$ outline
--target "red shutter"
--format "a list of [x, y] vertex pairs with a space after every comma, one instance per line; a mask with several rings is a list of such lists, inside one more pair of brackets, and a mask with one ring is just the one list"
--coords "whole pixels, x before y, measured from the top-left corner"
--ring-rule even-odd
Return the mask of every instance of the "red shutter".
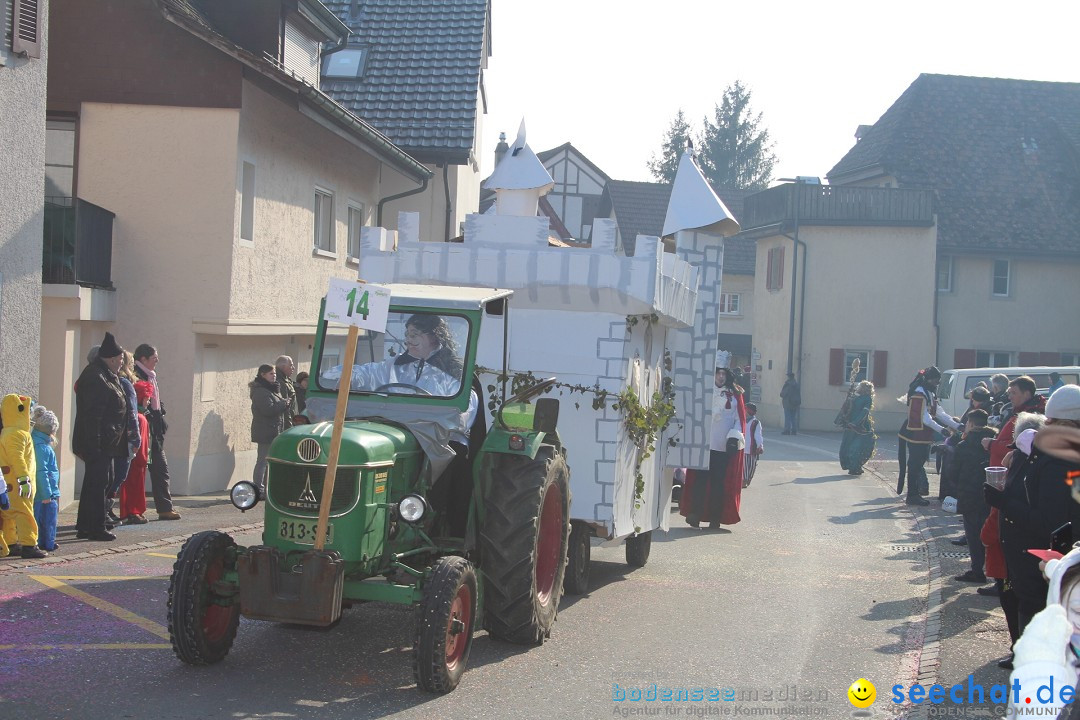
[[1040, 353], [1036, 352], [1030, 352], [1020, 351], [1018, 357], [1018, 363], [1022, 366], [1035, 366], [1040, 364]]
[[954, 369], [974, 368], [976, 365], [977, 357], [976, 350], [972, 349], [958, 349], [954, 350]]
[[1049, 366], [1057, 366], [1061, 364], [1061, 357], [1060, 353], [1054, 352], [1039, 352], [1040, 362], [1037, 364]]
[[41, 23], [40, 0], [14, 0], [13, 4], [12, 49], [15, 54], [23, 54], [27, 57], [40, 58], [41, 32]]
[[877, 388], [885, 387], [887, 380], [888, 358], [888, 352], [882, 350], [874, 351], [873, 360], [873, 370], [872, 381], [876, 389]]
[[843, 349], [834, 348], [830, 350], [829, 375], [829, 384], [835, 386], [839, 386], [844, 384], [844, 353]]

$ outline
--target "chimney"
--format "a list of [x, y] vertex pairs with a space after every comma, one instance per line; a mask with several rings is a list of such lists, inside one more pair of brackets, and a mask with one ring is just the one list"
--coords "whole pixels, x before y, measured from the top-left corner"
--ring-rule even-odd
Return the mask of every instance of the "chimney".
[[854, 136], [858, 143], [868, 132], [873, 126], [865, 124], [860, 124], [855, 132]]
[[495, 167], [498, 166], [506, 152], [509, 150], [509, 146], [506, 141], [506, 136], [505, 132], [500, 132], [499, 141], [495, 149]]

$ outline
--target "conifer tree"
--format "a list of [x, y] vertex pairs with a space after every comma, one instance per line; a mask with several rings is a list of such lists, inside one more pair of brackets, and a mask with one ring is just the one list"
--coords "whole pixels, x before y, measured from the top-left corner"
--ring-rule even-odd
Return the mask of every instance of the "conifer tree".
[[698, 160], [703, 173], [713, 186], [718, 188], [763, 189], [770, 184], [776, 160], [768, 131], [762, 125], [762, 113], [753, 114], [750, 104], [752, 92], [737, 79], [724, 93], [721, 103], [714, 106], [714, 119], [705, 118]]
[[655, 154], [647, 163], [647, 167], [657, 181], [670, 183], [674, 181], [680, 158], [685, 149], [686, 141], [690, 136], [691, 128], [681, 107], [665, 134], [659, 157]]

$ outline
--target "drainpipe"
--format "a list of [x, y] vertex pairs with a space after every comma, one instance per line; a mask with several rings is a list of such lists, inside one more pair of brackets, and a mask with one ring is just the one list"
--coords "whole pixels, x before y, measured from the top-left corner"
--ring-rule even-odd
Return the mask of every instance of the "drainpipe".
[[427, 189], [429, 178], [425, 177], [422, 181], [422, 184], [418, 188], [382, 198], [378, 203], [377, 207], [376, 224], [379, 227], [385, 227], [383, 224], [383, 208], [386, 203], [406, 197], [418, 194], [423, 192]]
[[787, 372], [794, 373], [793, 359], [794, 345], [797, 279], [799, 234], [798, 205], [798, 194], [799, 186], [797, 182], [791, 186], [791, 193], [793, 209], [794, 229], [794, 236], [783, 235], [793, 241], [793, 256], [791, 274], [791, 294], [788, 343]]
[[449, 162], [444, 160], [442, 167], [443, 173], [445, 204], [445, 217], [444, 242], [450, 242], [451, 236], [450, 232], [452, 217], [452, 213], [451, 200], [448, 181], [448, 168]]
[[[794, 236], [781, 232], [780, 235], [793, 241], [793, 257], [791, 277], [792, 291], [790, 309], [787, 372], [794, 372], [794, 347], [796, 290], [799, 294], [799, 335], [797, 356], [800, 362], [796, 378], [801, 386], [801, 360], [803, 349], [805, 306], [806, 269], [808, 254], [807, 244], [798, 238], [799, 232], [798, 203], [797, 198], [794, 204]], [[796, 283], [799, 252], [799, 245], [803, 248], [803, 262], [801, 274], [801, 283]], [[793, 192], [798, 192], [799, 187], [796, 183], [793, 187]]]

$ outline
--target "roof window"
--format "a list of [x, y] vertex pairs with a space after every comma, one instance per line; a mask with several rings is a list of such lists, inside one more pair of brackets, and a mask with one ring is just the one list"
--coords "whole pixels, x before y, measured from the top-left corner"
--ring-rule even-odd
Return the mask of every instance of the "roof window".
[[362, 77], [367, 54], [367, 48], [347, 48], [324, 56], [322, 74], [324, 78], [356, 79]]

